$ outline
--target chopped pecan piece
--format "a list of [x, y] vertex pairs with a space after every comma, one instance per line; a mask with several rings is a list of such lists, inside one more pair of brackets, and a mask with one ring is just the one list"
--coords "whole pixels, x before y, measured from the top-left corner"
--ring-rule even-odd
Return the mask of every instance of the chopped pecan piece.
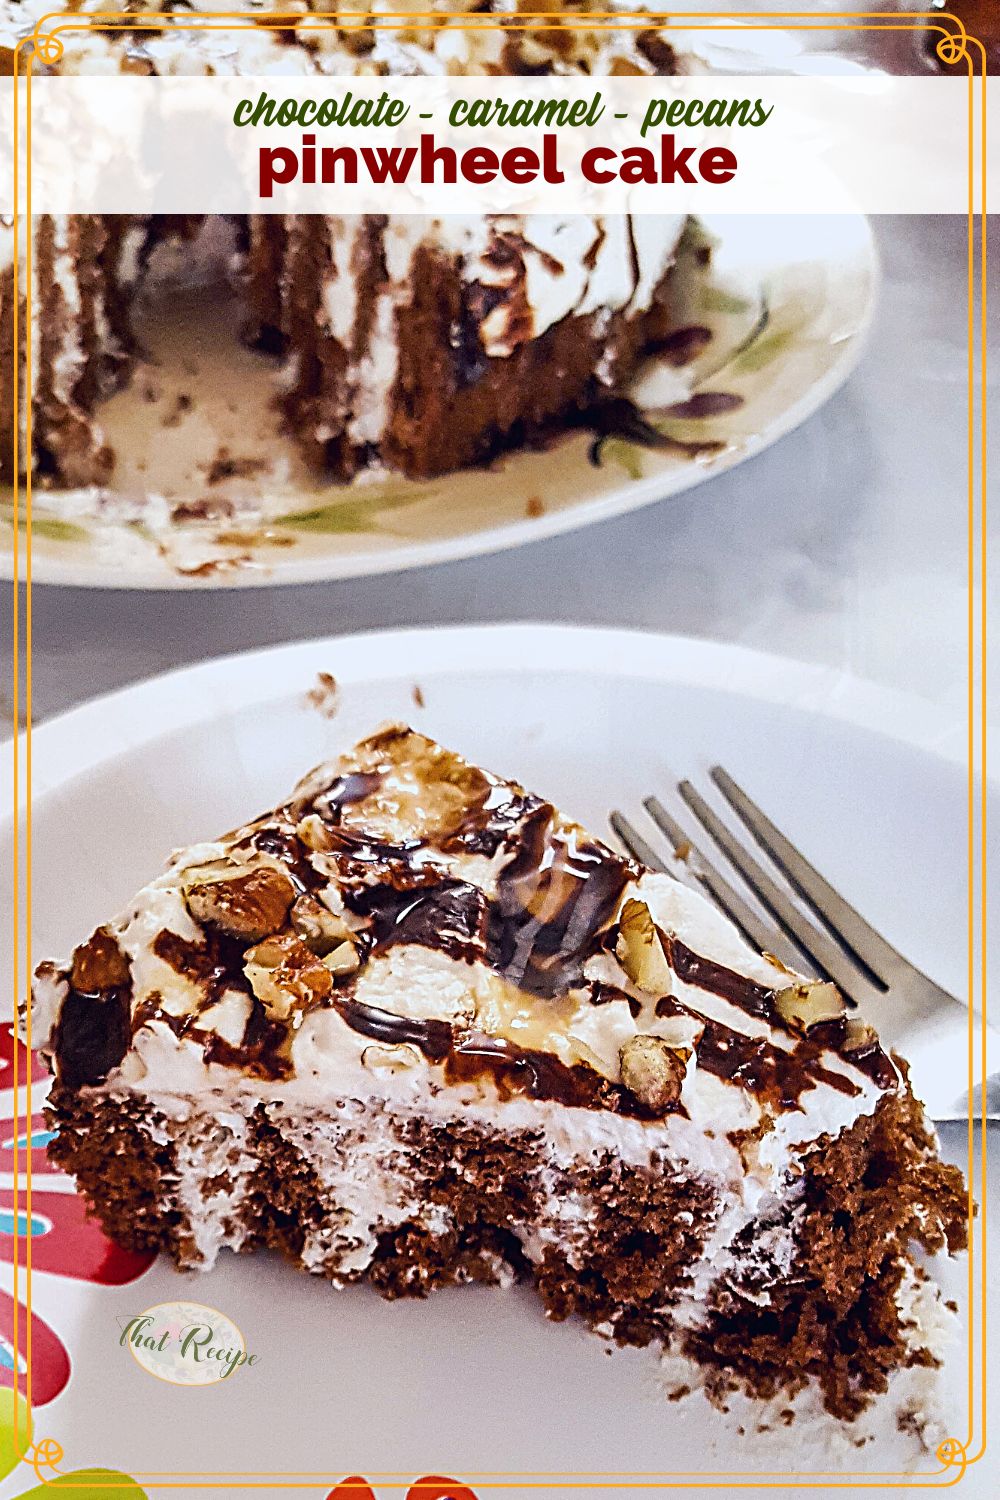
[[291, 910], [290, 918], [292, 927], [310, 950], [322, 958], [350, 938], [351, 932], [341, 917], [337, 916], [315, 898], [305, 895], [297, 899]]
[[780, 990], [775, 995], [775, 1007], [778, 1014], [786, 1024], [796, 1030], [804, 1032], [819, 1024], [840, 1019], [846, 1012], [845, 1004], [839, 991], [832, 983], [825, 981], [803, 981]]
[[130, 968], [128, 959], [107, 927], [102, 926], [97, 929], [88, 941], [75, 949], [72, 958], [70, 979], [73, 990], [85, 993], [96, 993], [128, 984], [130, 980]]
[[672, 986], [672, 973], [660, 935], [647, 904], [634, 898], [626, 901], [619, 917], [619, 935], [616, 951], [623, 968], [631, 981], [640, 989], [649, 994], [660, 996], [670, 993]]
[[244, 971], [256, 996], [272, 1018], [285, 1019], [294, 1010], [302, 1009], [323, 1000], [332, 992], [334, 981], [329, 968], [295, 935], [288, 933], [270, 937], [259, 943], [246, 953]]
[[639, 1035], [627, 1042], [620, 1052], [620, 1061], [622, 1082], [647, 1108], [656, 1113], [664, 1112], [679, 1099], [686, 1072], [685, 1051], [673, 1048], [659, 1037]]

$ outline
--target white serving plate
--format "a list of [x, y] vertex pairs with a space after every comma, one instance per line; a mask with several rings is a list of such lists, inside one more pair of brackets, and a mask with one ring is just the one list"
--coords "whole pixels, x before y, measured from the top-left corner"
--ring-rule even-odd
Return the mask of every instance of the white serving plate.
[[[634, 814], [649, 789], [669, 795], [679, 774], [701, 778], [715, 759], [726, 764], [838, 886], [911, 957], [957, 994], [964, 993], [966, 778], [960, 761], [940, 752], [934, 712], [831, 671], [728, 647], [629, 632], [522, 625], [396, 632], [291, 645], [184, 669], [85, 706], [38, 728], [33, 739], [34, 958], [65, 952], [156, 871], [169, 848], [234, 825], [276, 800], [302, 771], [387, 718], [401, 718], [550, 796], [600, 832], [611, 800]], [[323, 1497], [348, 1473], [366, 1474], [382, 1498], [406, 1493], [401, 1479], [440, 1472], [467, 1481], [481, 1498], [524, 1494], [518, 1483], [489, 1488], [483, 1471], [534, 1473], [753, 1473], [780, 1495], [791, 1492], [782, 1475], [936, 1473], [940, 1466], [895, 1420], [914, 1382], [904, 1376], [857, 1428], [846, 1431], [813, 1412], [770, 1432], [740, 1400], [724, 1416], [697, 1394], [675, 1405], [664, 1398], [662, 1369], [653, 1351], [613, 1351], [575, 1324], [548, 1325], [529, 1292], [468, 1289], [434, 1295], [425, 1303], [385, 1304], [364, 1288], [338, 1293], [268, 1257], [226, 1258], [206, 1277], [183, 1276], [159, 1262], [129, 1286], [111, 1289], [36, 1271], [33, 1304], [67, 1346], [75, 1369], [63, 1393], [35, 1412], [35, 1434], [59, 1440], [66, 1470], [93, 1464], [121, 1468], [158, 1496], [153, 1470], [311, 1471], [302, 1493]], [[155, 1382], [118, 1345], [118, 1321], [157, 1303], [183, 1297], [216, 1306], [236, 1321], [261, 1359], [223, 1385], [192, 1392]], [[953, 1344], [931, 1402], [948, 1434], [966, 1435], [965, 1337]], [[964, 1269], [950, 1265], [939, 1272], [969, 1326]], [[323, 713], [307, 698], [320, 672], [333, 673], [339, 689]], [[991, 1493], [981, 1466], [968, 1472], [962, 1494]], [[10, 822], [0, 828], [0, 861], [9, 897]], [[946, 1154], [963, 1163], [964, 1126], [945, 1135]], [[0, 1500], [29, 1488], [24, 1469], [0, 1486]], [[594, 1494], [568, 1479], [559, 1494]], [[44, 1184], [36, 1177], [35, 1207], [44, 1211]], [[8, 776], [13, 747], [0, 750]]]
[[[680, 493], [747, 459], [803, 422], [837, 391], [860, 357], [874, 307], [878, 266], [869, 225], [862, 216], [707, 218], [703, 222], [718, 240], [710, 275], [691, 291], [681, 322], [709, 326], [714, 338], [698, 359], [678, 371], [662, 360], [649, 362], [633, 392], [638, 405], [663, 429], [684, 442], [717, 442], [719, 450], [694, 457], [615, 440], [606, 445], [599, 468], [590, 461], [592, 434], [568, 434], [543, 451], [514, 453], [491, 465], [424, 482], [367, 474], [348, 486], [318, 482], [280, 432], [271, 364], [234, 342], [239, 307], [203, 289], [169, 296], [153, 321], [139, 319], [152, 362], [138, 367], [129, 387], [102, 408], [102, 421], [118, 455], [114, 491], [57, 492], [34, 485], [31, 571], [35, 581], [81, 586], [147, 588], [245, 587], [372, 575], [495, 551], [565, 532]], [[662, 416], [664, 407], [707, 389], [743, 398], [737, 410], [694, 420]], [[266, 458], [261, 471], [206, 482], [221, 448], [234, 458]], [[14, 525], [9, 495], [0, 502], [0, 576], [13, 576]], [[177, 505], [205, 500], [232, 508], [222, 519], [174, 519]]]

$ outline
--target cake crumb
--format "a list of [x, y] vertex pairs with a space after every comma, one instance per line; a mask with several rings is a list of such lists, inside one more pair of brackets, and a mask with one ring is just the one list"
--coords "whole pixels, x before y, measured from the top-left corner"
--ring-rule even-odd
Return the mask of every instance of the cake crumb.
[[336, 679], [331, 673], [321, 671], [317, 675], [316, 683], [305, 695], [305, 706], [315, 709], [323, 718], [332, 719], [335, 715], [339, 705], [339, 687]]
[[419, 684], [413, 684], [411, 695], [414, 703], [417, 707], [423, 709], [425, 706], [425, 700], [423, 692]]
[[255, 477], [268, 466], [263, 458], [243, 457], [234, 457], [227, 447], [221, 446], [210, 464], [206, 466], [206, 482], [210, 487], [227, 479]]
[[179, 426], [184, 416], [192, 410], [193, 404], [191, 396], [185, 392], [179, 392], [176, 397], [171, 409], [164, 417], [162, 423], [164, 427], [171, 428]]
[[546, 512], [542, 498], [536, 495], [528, 498], [525, 507], [525, 513], [528, 518], [535, 519], [539, 518]]
[[174, 570], [180, 577], [206, 578], [236, 571], [253, 563], [253, 558], [248, 554], [244, 553], [224, 558], [210, 559], [193, 566], [175, 566]]
[[211, 497], [203, 496], [192, 500], [180, 502], [174, 506], [171, 512], [171, 521], [177, 523], [229, 520], [233, 513], [233, 507], [231, 502], [222, 497]]
[[911, 1405], [902, 1408], [897, 1412], [896, 1424], [899, 1431], [906, 1435], [912, 1436], [923, 1442], [927, 1424], [925, 1416], [917, 1407]]

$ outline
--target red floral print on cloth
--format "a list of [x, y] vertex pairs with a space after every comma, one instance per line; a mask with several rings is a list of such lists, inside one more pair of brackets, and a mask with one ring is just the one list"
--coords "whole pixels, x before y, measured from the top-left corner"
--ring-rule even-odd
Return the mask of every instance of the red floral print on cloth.
[[[25, 1296], [27, 1247], [30, 1239], [33, 1270], [106, 1286], [123, 1286], [143, 1275], [156, 1257], [151, 1253], [138, 1254], [118, 1248], [87, 1216], [85, 1204], [72, 1188], [70, 1178], [52, 1169], [45, 1150], [53, 1135], [40, 1112], [33, 1113], [28, 1127], [22, 1114], [15, 1124], [14, 1065], [16, 1056], [19, 1087], [31, 1079], [33, 1111], [43, 1102], [49, 1076], [44, 1064], [17, 1041], [9, 1024], [0, 1025], [0, 1184], [0, 1261], [13, 1263], [16, 1245], [19, 1268], [18, 1298]], [[0, 1386], [15, 1387], [28, 1396], [33, 1407], [48, 1403], [64, 1389], [71, 1371], [70, 1355], [59, 1336], [35, 1311], [31, 1313], [32, 1390], [27, 1392], [27, 1309], [0, 1291]], [[32, 1174], [31, 1210], [29, 1214], [25, 1188], [29, 1156]], [[14, 1183], [15, 1149], [19, 1188], [15, 1202]], [[17, 1320], [17, 1358], [15, 1367], [15, 1316]]]
[[[439, 1476], [425, 1476], [412, 1484], [407, 1492], [406, 1500], [477, 1500], [475, 1493], [468, 1487], [452, 1479]], [[365, 1479], [359, 1476], [349, 1476], [328, 1493], [326, 1500], [377, 1500], [376, 1493]]]

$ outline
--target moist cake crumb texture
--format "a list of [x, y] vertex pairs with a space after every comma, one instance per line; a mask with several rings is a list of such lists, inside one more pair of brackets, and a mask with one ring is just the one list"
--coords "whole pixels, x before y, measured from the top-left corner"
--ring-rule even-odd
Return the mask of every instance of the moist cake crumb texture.
[[551, 1318], [580, 1317], [609, 1339], [679, 1351], [700, 1361], [716, 1396], [736, 1386], [764, 1397], [814, 1384], [832, 1413], [853, 1418], [898, 1368], [936, 1362], [932, 1336], [912, 1309], [927, 1256], [963, 1248], [967, 1205], [960, 1173], [942, 1162], [901, 1060], [889, 1057], [831, 986], [807, 980], [755, 953], [703, 897], [614, 853], [540, 797], [469, 763], [404, 726], [392, 725], [305, 777], [284, 804], [218, 840], [183, 849], [123, 912], [78, 946], [67, 963], [41, 963], [32, 986], [32, 1041], [51, 1062], [52, 1157], [75, 1176], [107, 1232], [124, 1245], [167, 1252], [181, 1267], [210, 1268], [220, 1251], [270, 1247], [338, 1285], [366, 1279], [386, 1296], [424, 1295], [440, 1284], [530, 1280]]

